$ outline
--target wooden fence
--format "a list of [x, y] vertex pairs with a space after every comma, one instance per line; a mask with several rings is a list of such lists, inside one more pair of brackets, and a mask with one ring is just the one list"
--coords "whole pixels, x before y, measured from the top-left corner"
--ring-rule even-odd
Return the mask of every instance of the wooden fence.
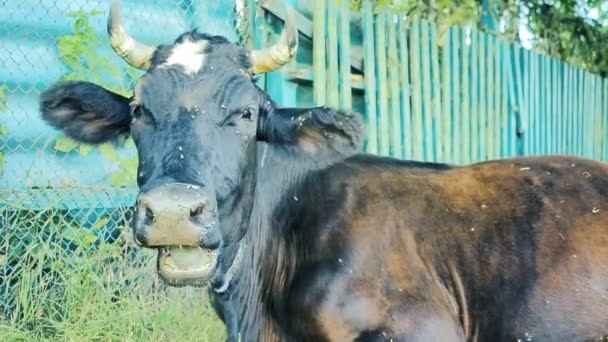
[[[347, 10], [345, 1], [316, 0], [314, 12], [313, 45], [314, 103], [352, 109], [353, 73], [359, 57], [363, 60], [364, 113], [368, 124], [368, 152], [402, 158], [448, 162], [460, 164], [519, 155], [570, 154], [608, 161], [608, 84], [606, 80], [554, 59], [506, 42], [490, 34], [453, 27], [445, 32], [438, 32], [436, 26], [424, 21], [407, 22], [402, 18], [386, 13], [373, 13], [371, 2], [365, 1], [360, 14]], [[363, 56], [358, 56], [351, 48], [358, 43], [351, 41], [353, 27], [361, 30]], [[359, 25], [348, 25], [360, 15]]]

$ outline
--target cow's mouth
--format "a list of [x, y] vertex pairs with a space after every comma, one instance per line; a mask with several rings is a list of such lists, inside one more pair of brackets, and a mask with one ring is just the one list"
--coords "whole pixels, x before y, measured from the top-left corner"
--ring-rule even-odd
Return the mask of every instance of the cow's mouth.
[[158, 272], [161, 277], [168, 285], [175, 286], [205, 286], [213, 275], [216, 269], [218, 261], [219, 249], [205, 249], [198, 247], [162, 247], [158, 253]]

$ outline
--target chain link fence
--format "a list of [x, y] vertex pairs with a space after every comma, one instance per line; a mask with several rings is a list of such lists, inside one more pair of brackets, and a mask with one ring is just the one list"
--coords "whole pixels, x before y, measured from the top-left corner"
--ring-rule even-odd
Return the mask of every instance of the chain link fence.
[[[156, 254], [151, 251], [134, 248], [128, 226], [137, 189], [135, 183], [137, 157], [131, 139], [97, 146], [81, 145], [65, 137], [42, 122], [38, 108], [39, 93], [58, 80], [87, 80], [124, 94], [130, 94], [141, 73], [125, 64], [110, 48], [105, 29], [106, 16], [111, 1], [99, 0], [54, 1], [48, 0], [6, 0], [0, 3], [0, 340], [217, 340], [222, 339], [223, 329], [207, 303], [205, 291], [198, 289], [174, 289], [165, 287], [156, 275]], [[184, 31], [197, 27], [202, 31], [224, 35], [233, 40], [247, 41], [247, 7], [244, 3], [184, 0], [124, 0], [122, 5], [126, 26], [132, 35], [150, 44], [168, 43]]]

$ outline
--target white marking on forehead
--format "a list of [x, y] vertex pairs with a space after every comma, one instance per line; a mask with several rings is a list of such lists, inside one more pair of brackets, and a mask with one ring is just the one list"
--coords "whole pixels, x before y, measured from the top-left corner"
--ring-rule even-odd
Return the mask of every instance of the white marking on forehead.
[[178, 65], [183, 67], [187, 73], [195, 73], [199, 71], [203, 65], [205, 58], [204, 51], [208, 43], [204, 40], [198, 41], [185, 40], [185, 41], [174, 46], [169, 56], [163, 66]]

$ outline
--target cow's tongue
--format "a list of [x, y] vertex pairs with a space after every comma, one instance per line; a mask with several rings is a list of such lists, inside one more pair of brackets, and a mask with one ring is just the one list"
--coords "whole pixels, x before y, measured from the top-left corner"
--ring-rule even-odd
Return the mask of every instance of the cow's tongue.
[[159, 250], [158, 270], [161, 276], [169, 281], [196, 281], [197, 283], [206, 282], [213, 274], [217, 265], [218, 255], [218, 250], [203, 249], [199, 247], [166, 247]]

